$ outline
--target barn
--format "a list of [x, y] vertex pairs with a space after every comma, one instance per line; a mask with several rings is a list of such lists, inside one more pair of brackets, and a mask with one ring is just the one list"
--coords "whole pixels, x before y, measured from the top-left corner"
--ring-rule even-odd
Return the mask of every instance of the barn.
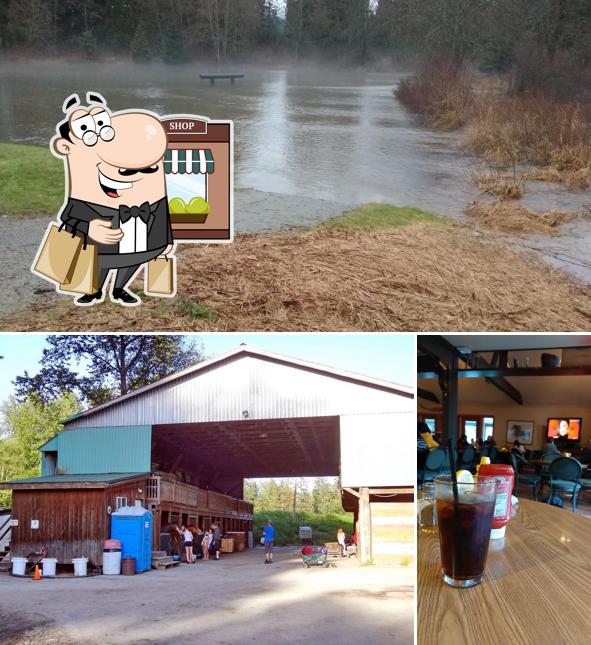
[[339, 476], [344, 509], [354, 512], [361, 562], [384, 559], [412, 561], [414, 549], [414, 389], [285, 356], [241, 346], [235, 350], [206, 361], [65, 420], [62, 432], [42, 446], [42, 475], [37, 478], [0, 484], [13, 490], [12, 554], [25, 555], [46, 545], [62, 563], [79, 556], [89, 556], [100, 565], [102, 541], [110, 535], [110, 513], [119, 506], [140, 503], [154, 513], [154, 545], [167, 524], [177, 522], [203, 524], [217, 520], [225, 531], [247, 534], [252, 528], [253, 506], [242, 499], [244, 478], [327, 476]]

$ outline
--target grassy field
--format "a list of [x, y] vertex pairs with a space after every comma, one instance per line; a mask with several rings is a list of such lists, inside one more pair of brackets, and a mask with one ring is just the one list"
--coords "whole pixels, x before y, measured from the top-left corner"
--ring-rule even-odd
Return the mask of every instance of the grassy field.
[[398, 207], [384, 203], [369, 203], [330, 219], [320, 224], [318, 228], [322, 230], [357, 230], [362, 231], [366, 230], [389, 229], [421, 222], [444, 222], [444, 219], [438, 216], [416, 208], [406, 207]]
[[49, 214], [54, 216], [61, 206], [64, 198], [64, 180], [63, 163], [51, 154], [48, 148], [35, 146], [0, 143], [0, 176], [2, 180], [0, 184], [0, 214], [10, 214], [14, 215], [29, 214]]
[[293, 514], [286, 511], [271, 511], [263, 513], [255, 513], [253, 523], [254, 541], [260, 541], [262, 530], [268, 519], [272, 520], [275, 531], [275, 545], [295, 545], [299, 543], [299, 526], [308, 526], [312, 528], [313, 539], [315, 544], [320, 545], [326, 542], [336, 542], [336, 536], [338, 528], [342, 528], [349, 539], [353, 533], [353, 513], [344, 513], [332, 515], [318, 515], [310, 513], [299, 513]]

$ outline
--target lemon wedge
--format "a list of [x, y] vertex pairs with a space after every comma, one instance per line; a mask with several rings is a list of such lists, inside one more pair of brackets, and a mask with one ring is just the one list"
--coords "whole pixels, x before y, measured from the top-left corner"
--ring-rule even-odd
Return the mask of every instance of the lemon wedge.
[[[458, 491], [463, 494], [469, 493], [473, 490], [474, 478], [471, 472], [465, 469], [457, 470], [456, 477], [458, 484]], [[461, 485], [464, 484], [464, 486]]]

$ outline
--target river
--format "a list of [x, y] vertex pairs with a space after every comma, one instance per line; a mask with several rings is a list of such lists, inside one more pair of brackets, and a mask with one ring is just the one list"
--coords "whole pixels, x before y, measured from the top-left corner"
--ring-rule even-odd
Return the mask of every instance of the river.
[[[236, 188], [235, 223], [237, 232], [260, 232], [284, 227], [313, 224], [354, 205], [374, 201], [413, 206], [462, 220], [464, 207], [478, 195], [468, 177], [479, 161], [461, 152], [459, 134], [436, 132], [420, 127], [393, 96], [392, 89], [407, 72], [401, 69], [390, 73], [320, 69], [265, 69], [246, 67], [237, 70], [247, 75], [233, 86], [226, 81], [212, 85], [199, 79], [199, 72], [208, 71], [206, 66], [136, 65], [114, 61], [110, 63], [5, 63], [0, 66], [0, 141], [46, 145], [62, 116], [61, 105], [68, 94], [92, 89], [103, 93], [112, 109], [145, 108], [161, 114], [190, 113], [234, 121], [236, 143], [235, 184]], [[553, 185], [530, 182], [523, 204], [542, 211], [552, 208], [575, 211], [591, 199], [588, 191], [568, 191]], [[591, 238], [591, 224], [586, 221], [567, 230], [568, 239], [574, 240], [572, 249], [564, 237], [561, 244], [577, 258]], [[34, 245], [14, 238], [19, 230], [13, 218], [0, 218], [0, 234], [14, 240], [15, 256], [34, 254]], [[591, 283], [591, 268], [548, 254], [549, 260]], [[35, 237], [34, 231], [44, 229], [48, 218], [34, 218], [24, 227]], [[19, 299], [31, 302], [29, 286], [24, 285]], [[10, 310], [11, 303], [0, 297], [0, 311]], [[535, 244], [544, 248], [546, 242], [536, 237]]]

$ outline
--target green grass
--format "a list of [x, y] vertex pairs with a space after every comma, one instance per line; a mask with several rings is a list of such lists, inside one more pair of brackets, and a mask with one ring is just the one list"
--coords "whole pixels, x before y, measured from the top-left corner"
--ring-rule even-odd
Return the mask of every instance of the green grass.
[[14, 215], [29, 214], [49, 214], [54, 215], [59, 211], [64, 199], [64, 177], [63, 162], [52, 155], [48, 148], [34, 146], [0, 143], [0, 214], [10, 214]]
[[[0, 143], [0, 214], [20, 215], [33, 213], [54, 215], [59, 211], [64, 199], [64, 180], [63, 163], [52, 155], [48, 148], [35, 146]], [[369, 203], [323, 222], [319, 225], [319, 229], [343, 229], [364, 230], [394, 228], [418, 222], [440, 222], [444, 221], [441, 217], [416, 208], [395, 206], [382, 203]], [[218, 315], [198, 303], [185, 302], [180, 309], [190, 320], [203, 319], [214, 321], [218, 319]]]
[[331, 229], [365, 230], [393, 228], [419, 222], [443, 222], [442, 218], [438, 216], [416, 208], [408, 207], [398, 207], [383, 203], [369, 203], [325, 221], [320, 224], [318, 228]]
[[213, 310], [206, 305], [183, 298], [181, 298], [176, 305], [176, 308], [179, 314], [184, 315], [191, 321], [198, 319], [203, 319], [211, 322], [215, 322], [219, 320], [219, 315]]
[[344, 512], [340, 514], [328, 515], [318, 515], [310, 513], [299, 513], [293, 514], [286, 511], [270, 511], [266, 512], [255, 512], [253, 526], [254, 540], [258, 543], [262, 534], [262, 530], [268, 519], [272, 520], [275, 531], [275, 545], [299, 545], [299, 526], [311, 526], [314, 544], [319, 545], [329, 542], [337, 542], [336, 536], [338, 528], [343, 528], [347, 537], [351, 537], [353, 533], [353, 514]]

